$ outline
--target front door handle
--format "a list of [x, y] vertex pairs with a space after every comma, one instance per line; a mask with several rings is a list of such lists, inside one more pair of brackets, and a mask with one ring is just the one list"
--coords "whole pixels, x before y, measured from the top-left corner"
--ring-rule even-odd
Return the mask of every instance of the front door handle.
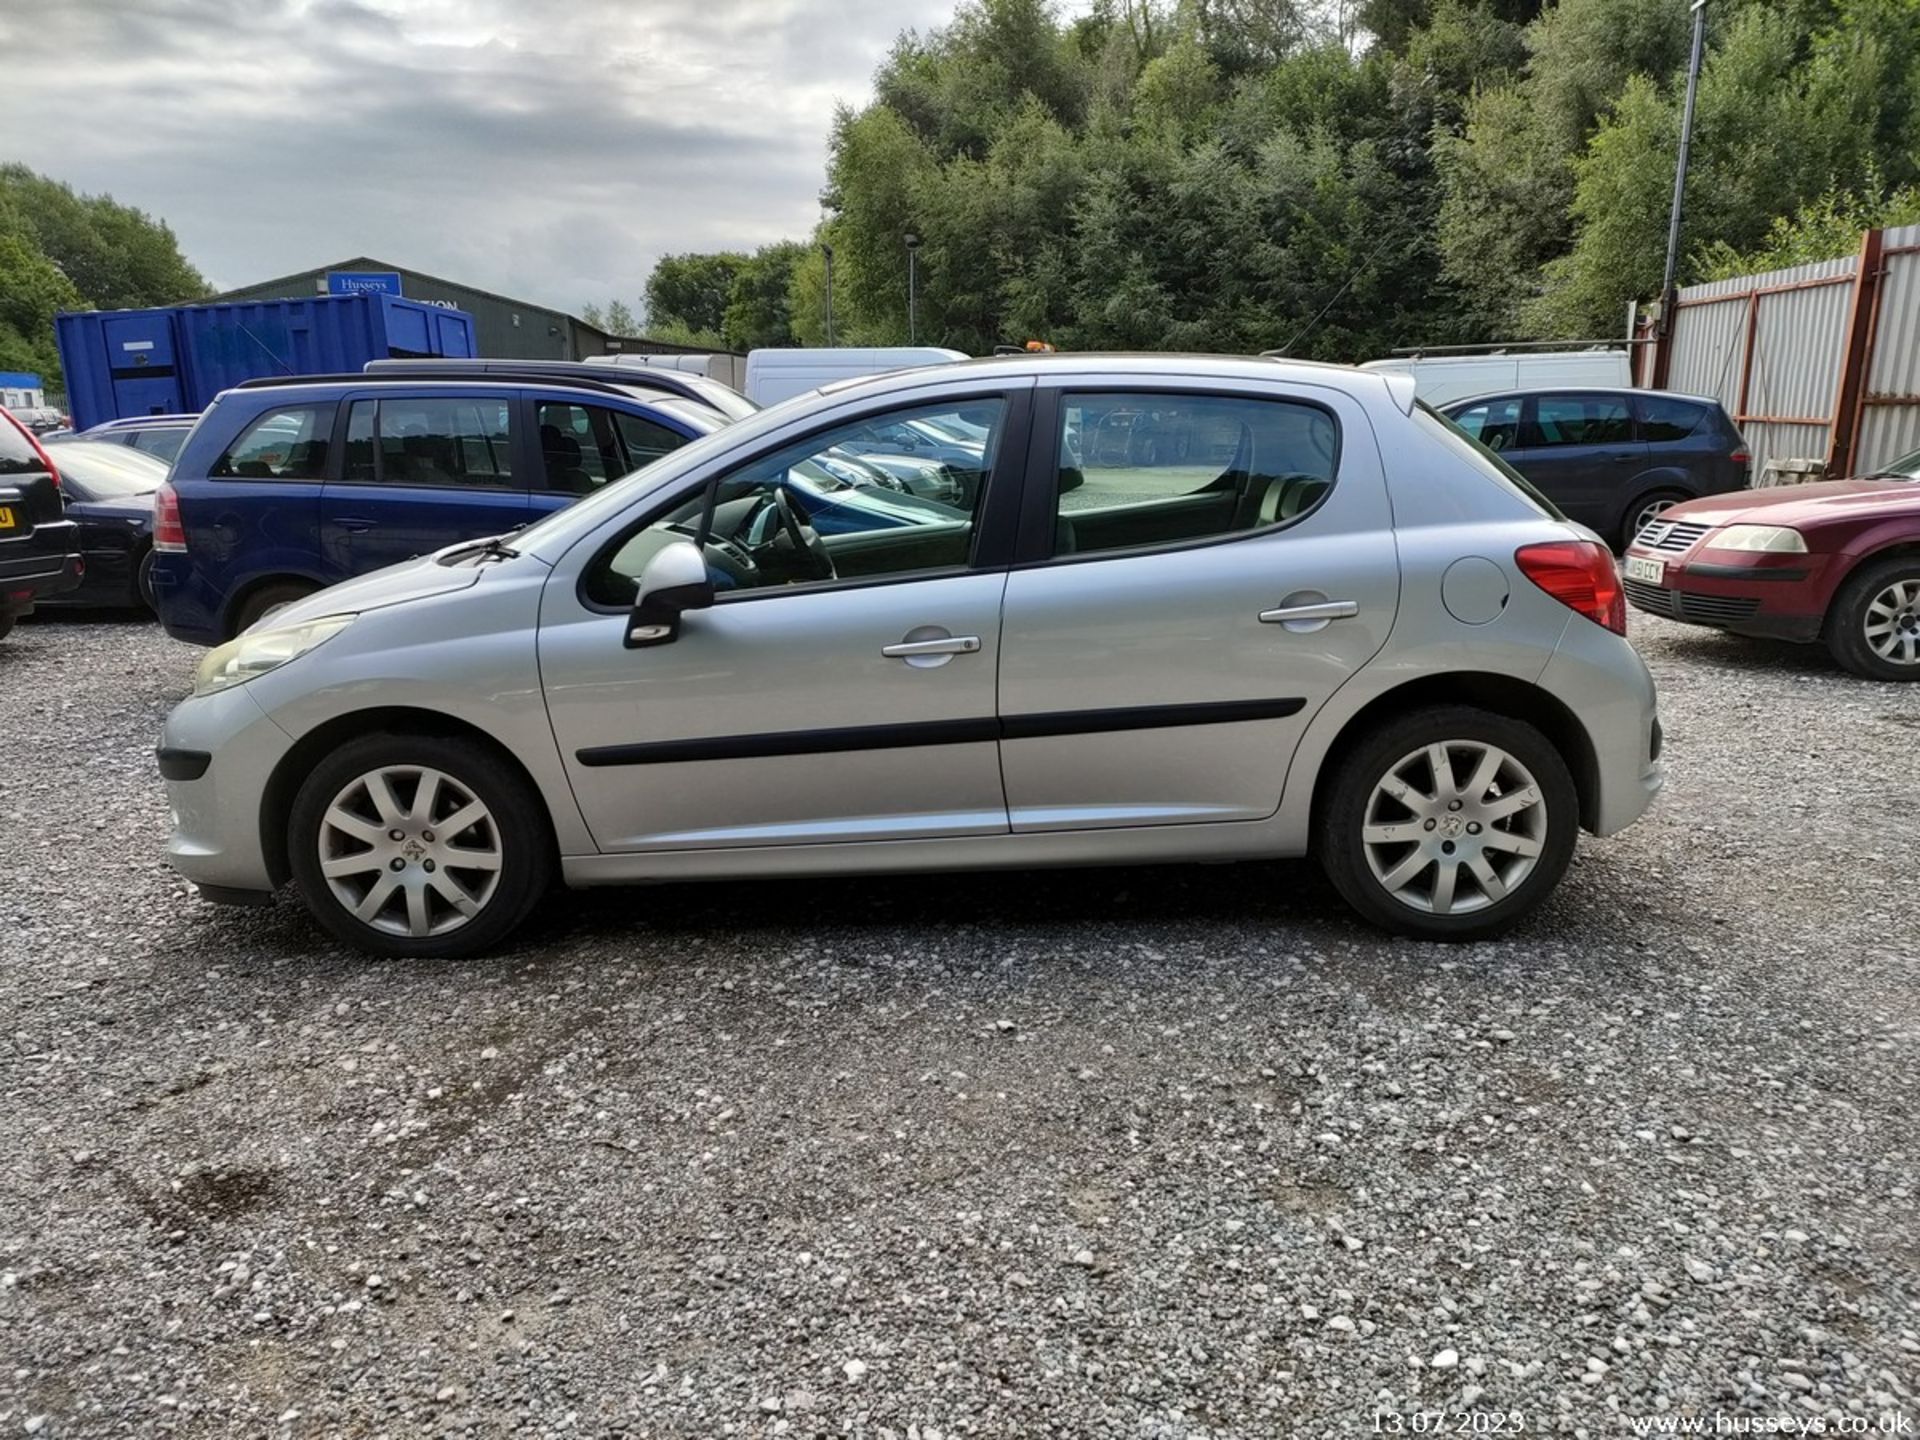
[[883, 646], [881, 652], [884, 657], [907, 659], [930, 656], [947, 656], [976, 653], [981, 649], [981, 642], [978, 636], [951, 636], [942, 638], [904, 641]]
[[1352, 618], [1358, 614], [1357, 601], [1324, 601], [1314, 603], [1286, 606], [1261, 612], [1258, 617], [1261, 623], [1287, 625], [1297, 622], [1324, 622], [1341, 618]]

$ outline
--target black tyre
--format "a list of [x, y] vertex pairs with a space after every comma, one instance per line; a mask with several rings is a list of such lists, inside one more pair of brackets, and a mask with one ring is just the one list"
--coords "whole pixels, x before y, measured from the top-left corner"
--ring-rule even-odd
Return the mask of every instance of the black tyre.
[[1550, 741], [1529, 724], [1462, 705], [1418, 711], [1368, 733], [1340, 762], [1320, 817], [1317, 846], [1324, 870], [1344, 898], [1365, 918], [1395, 933], [1433, 940], [1466, 940], [1498, 933], [1533, 911], [1553, 890], [1570, 862], [1579, 822], [1577, 794], [1567, 764]]
[[16, 613], [11, 611], [0, 611], [0, 639], [4, 639], [14, 628], [17, 618]]
[[1920, 681], [1920, 554], [1904, 554], [1861, 566], [1842, 586], [1829, 607], [1822, 637], [1835, 660], [1849, 671], [1866, 678], [1889, 681]]
[[229, 632], [230, 636], [238, 635], [274, 611], [302, 599], [315, 592], [318, 587], [303, 582], [289, 581], [268, 584], [244, 596], [234, 611]]
[[154, 558], [154, 553], [150, 547], [140, 552], [136, 565], [135, 576], [135, 592], [139, 602], [150, 610], [157, 611], [151, 580]]
[[442, 958], [475, 955], [493, 947], [517, 926], [544, 893], [551, 879], [553, 843], [548, 817], [536, 791], [498, 752], [473, 740], [382, 734], [351, 741], [321, 761], [298, 789], [288, 823], [289, 856], [296, 886], [313, 917], [332, 934], [364, 951], [382, 956]]
[[1649, 492], [1634, 499], [1624, 512], [1615, 548], [1623, 552], [1643, 527], [1665, 510], [1690, 498], [1682, 491], [1668, 489]]

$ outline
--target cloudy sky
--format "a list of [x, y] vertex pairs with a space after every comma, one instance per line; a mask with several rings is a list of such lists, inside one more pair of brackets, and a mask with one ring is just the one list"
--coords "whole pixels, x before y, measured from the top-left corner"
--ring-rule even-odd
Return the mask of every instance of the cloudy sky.
[[673, 251], [742, 248], [807, 233], [816, 220], [833, 105], [869, 98], [872, 73], [901, 29], [944, 24], [956, 0], [0, 0], [0, 159], [15, 159], [91, 193], [104, 191], [170, 222], [189, 258], [221, 289], [364, 255], [569, 309], [611, 296], [637, 298], [655, 257]]

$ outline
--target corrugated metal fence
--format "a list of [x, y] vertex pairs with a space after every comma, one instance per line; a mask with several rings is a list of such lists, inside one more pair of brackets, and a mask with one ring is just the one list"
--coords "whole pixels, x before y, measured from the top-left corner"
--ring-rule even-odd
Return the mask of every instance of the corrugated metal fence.
[[1756, 478], [1772, 460], [1811, 459], [1837, 474], [1862, 473], [1920, 447], [1920, 225], [1866, 233], [1858, 255], [1684, 288], [1679, 293], [1667, 341], [1641, 347], [1641, 384], [1715, 397], [1734, 416], [1750, 446]]

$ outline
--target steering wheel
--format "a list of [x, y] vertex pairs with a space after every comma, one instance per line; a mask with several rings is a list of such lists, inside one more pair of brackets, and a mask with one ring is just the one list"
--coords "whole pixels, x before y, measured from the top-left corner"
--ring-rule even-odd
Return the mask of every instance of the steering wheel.
[[805, 521], [785, 487], [775, 487], [771, 493], [782, 527], [793, 543], [797, 556], [804, 557], [811, 574], [810, 578], [823, 580], [837, 578], [830, 554], [818, 533]]

